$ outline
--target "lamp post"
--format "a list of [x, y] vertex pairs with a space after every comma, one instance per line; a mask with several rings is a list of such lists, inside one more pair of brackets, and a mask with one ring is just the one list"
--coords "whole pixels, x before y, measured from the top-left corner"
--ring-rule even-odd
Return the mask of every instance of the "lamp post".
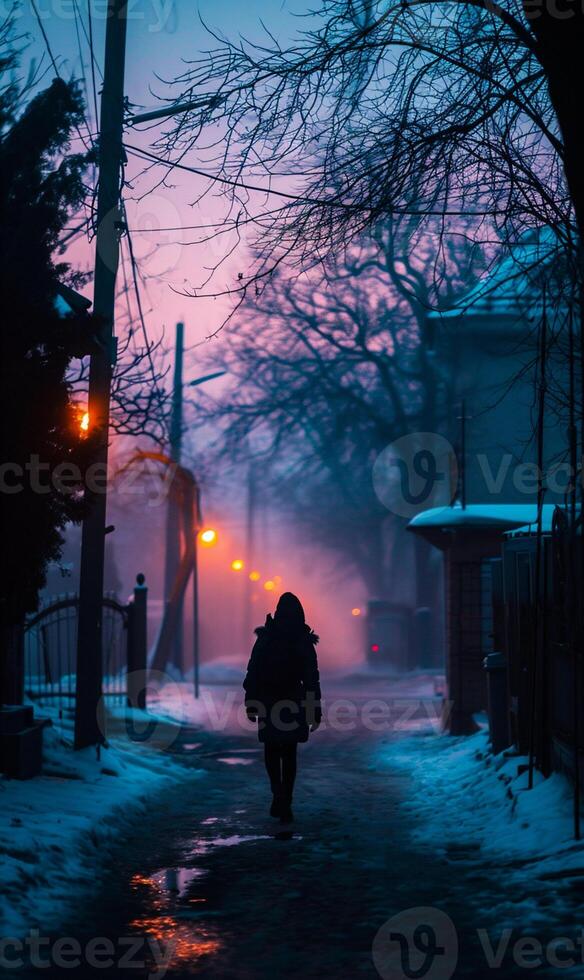
[[[182, 460], [183, 411], [183, 390], [184, 323], [179, 322], [176, 327], [176, 335], [172, 409], [170, 439], [170, 456], [175, 466], [180, 467]], [[180, 488], [173, 479], [167, 506], [165, 565], [165, 602], [169, 601], [180, 560], [181, 543], [180, 522], [180, 506], [177, 498]], [[193, 651], [195, 675], [195, 687], [198, 695], [199, 629], [197, 550], [197, 535], [199, 530], [200, 514], [199, 488], [197, 484], [195, 506], [196, 523], [193, 563]], [[172, 649], [172, 658], [175, 666], [182, 672], [183, 662], [183, 612], [181, 600], [176, 619], [176, 628]], [[186, 387], [195, 387], [224, 375], [227, 371], [221, 370], [204, 375], [187, 383]], [[184, 535], [192, 533], [193, 528], [183, 528]]]

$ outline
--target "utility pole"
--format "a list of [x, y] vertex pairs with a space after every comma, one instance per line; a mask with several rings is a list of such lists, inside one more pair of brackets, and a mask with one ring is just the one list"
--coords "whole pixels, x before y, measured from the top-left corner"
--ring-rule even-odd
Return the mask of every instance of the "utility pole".
[[250, 580], [249, 575], [254, 569], [255, 557], [256, 500], [257, 494], [253, 459], [251, 460], [248, 468], [246, 514], [246, 549], [245, 553], [247, 568], [245, 587], [244, 627], [245, 641], [249, 642], [254, 627], [252, 601], [254, 583]]
[[[177, 498], [180, 491], [180, 481], [172, 479], [167, 505], [165, 568], [165, 602], [169, 602], [181, 555], [181, 501]], [[176, 328], [172, 410], [170, 433], [170, 457], [175, 466], [181, 466], [183, 418], [183, 364], [184, 342], [184, 323], [177, 323]], [[177, 616], [177, 625], [172, 649], [174, 665], [181, 671], [183, 667], [183, 605], [181, 601]], [[192, 533], [192, 529], [185, 529], [185, 533]]]
[[194, 697], [198, 700], [200, 685], [200, 631], [199, 598], [198, 555], [198, 537], [201, 526], [201, 512], [200, 489], [196, 482], [195, 489], [195, 515], [194, 542], [192, 576], [193, 604], [193, 667]]
[[99, 147], [99, 182], [97, 204], [97, 228], [94, 285], [94, 313], [98, 319], [98, 342], [91, 356], [88, 401], [89, 424], [98, 441], [94, 461], [94, 473], [99, 473], [99, 486], [86, 487], [85, 499], [88, 510], [83, 524], [80, 573], [75, 732], [75, 748], [81, 748], [101, 743], [104, 737], [99, 725], [98, 710], [102, 693], [102, 615], [104, 552], [106, 527], [108, 438], [112, 366], [115, 360], [114, 319], [116, 279], [119, 261], [119, 237], [122, 226], [120, 203], [124, 113], [124, 79], [127, 24], [127, 0], [108, 0], [103, 87], [101, 101]]

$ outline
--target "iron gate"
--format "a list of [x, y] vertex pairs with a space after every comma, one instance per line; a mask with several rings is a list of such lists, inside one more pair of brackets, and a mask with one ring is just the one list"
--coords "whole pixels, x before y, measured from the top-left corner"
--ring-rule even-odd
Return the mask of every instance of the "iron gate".
[[[24, 651], [24, 671], [25, 693], [31, 699], [41, 701], [47, 699], [56, 700], [60, 707], [76, 696], [76, 660], [79, 599], [76, 594], [69, 593], [53, 597], [25, 622]], [[132, 605], [120, 603], [114, 593], [107, 593], [103, 599], [102, 626], [103, 648], [103, 693], [117, 701], [125, 701], [127, 693], [127, 679], [129, 621]]]

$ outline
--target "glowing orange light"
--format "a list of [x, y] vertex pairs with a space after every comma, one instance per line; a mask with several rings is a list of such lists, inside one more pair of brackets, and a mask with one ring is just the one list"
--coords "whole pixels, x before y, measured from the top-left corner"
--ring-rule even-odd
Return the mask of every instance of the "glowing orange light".
[[276, 585], [280, 585], [282, 581], [282, 577], [278, 575], [277, 575], [273, 577], [273, 580]]
[[199, 537], [201, 542], [204, 546], [209, 547], [214, 546], [217, 542], [218, 535], [216, 531], [212, 528], [206, 528], [200, 532]]
[[89, 429], [89, 424], [90, 420], [88, 412], [84, 412], [81, 417], [80, 424], [80, 428], [83, 432], [87, 432]]
[[266, 591], [273, 591], [276, 587], [276, 583], [272, 580], [266, 580], [268, 581], [264, 582], [264, 586], [263, 586]]
[[351, 611], [352, 616], [357, 617], [361, 615], [361, 609], [358, 607], [354, 607]]
[[244, 561], [240, 559], [234, 559], [231, 563], [231, 569], [234, 571], [242, 571], [244, 568]]
[[259, 581], [261, 577], [261, 573], [259, 571], [253, 570], [255, 571], [251, 571], [249, 575], [249, 579], [254, 582]]

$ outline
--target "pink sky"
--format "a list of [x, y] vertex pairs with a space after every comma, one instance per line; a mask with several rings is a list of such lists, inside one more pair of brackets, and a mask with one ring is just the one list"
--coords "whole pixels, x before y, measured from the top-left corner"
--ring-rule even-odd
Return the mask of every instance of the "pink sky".
[[[187, 299], [172, 291], [197, 286], [224, 252], [225, 241], [192, 245], [201, 233], [188, 227], [220, 220], [224, 205], [210, 195], [193, 207], [202, 184], [193, 175], [174, 172], [169, 184], [151, 191], [153, 177], [135, 179], [141, 165], [130, 157], [126, 176], [132, 185], [126, 192], [127, 211], [136, 256], [145, 282], [143, 300], [149, 334], [156, 338], [164, 329], [170, 341], [174, 335], [174, 325], [179, 318], [186, 324], [186, 345], [196, 347], [185, 358], [185, 379], [201, 373], [199, 362], [210, 350], [196, 346], [218, 328], [230, 309], [227, 299]], [[307, 11], [307, 2], [204, 0], [197, 5], [186, 0], [131, 0], [129, 7], [126, 91], [130, 102], [150, 108], [157, 103], [152, 91], [164, 95], [165, 89], [159, 78], [168, 79], [184, 70], [183, 63], [209, 44], [197, 13], [218, 32], [257, 38], [261, 35], [260, 17], [283, 45], [297, 29], [306, 29], [306, 20], [297, 21], [293, 14]], [[323, 633], [322, 656], [329, 663], [349, 660], [362, 650], [358, 623], [350, 614], [351, 607], [365, 603], [362, 588], [350, 580], [339, 586], [334, 559], [298, 545], [294, 534], [276, 525], [268, 540], [262, 542], [258, 558], [266, 575], [282, 575], [282, 588], [298, 590], [307, 603], [315, 627]], [[202, 579], [203, 637], [208, 636], [206, 656], [246, 654], [241, 642], [241, 599], [233, 574], [228, 571], [231, 559], [243, 553], [245, 500], [225, 487], [225, 492], [205, 501], [205, 511], [222, 530], [222, 543], [215, 554], [203, 555]], [[117, 528], [114, 545], [124, 585], [130, 588], [137, 570], [146, 571], [153, 599], [160, 599], [163, 539], [161, 514], [140, 513], [140, 508], [117, 510], [115, 501], [111, 507]], [[88, 43], [80, 23], [81, 56], [76, 33], [75, 8], [79, 9], [88, 28], [86, 0], [35, 0], [43, 27], [63, 77], [88, 78], [88, 115], [92, 131], [95, 127]], [[47, 48], [29, 0], [24, 0], [18, 28], [30, 32], [29, 57], [41, 58]], [[94, 47], [97, 64], [102, 66], [103, 56], [106, 0], [90, 0], [93, 17]], [[217, 286], [233, 283], [238, 271], [246, 269], [245, 248], [240, 248], [216, 281]], [[82, 268], [92, 270], [92, 247], [80, 240], [70, 249], [68, 259]], [[256, 626], [274, 604], [274, 595], [258, 591]], [[148, 147], [154, 133], [126, 133], [126, 141]], [[187, 449], [194, 457], [205, 448], [194, 444], [187, 433]], [[126, 307], [120, 306], [117, 331], [124, 333]], [[178, 233], [160, 230], [178, 226]], [[221, 346], [221, 335], [210, 343]], [[53, 76], [49, 64], [45, 82]]]

